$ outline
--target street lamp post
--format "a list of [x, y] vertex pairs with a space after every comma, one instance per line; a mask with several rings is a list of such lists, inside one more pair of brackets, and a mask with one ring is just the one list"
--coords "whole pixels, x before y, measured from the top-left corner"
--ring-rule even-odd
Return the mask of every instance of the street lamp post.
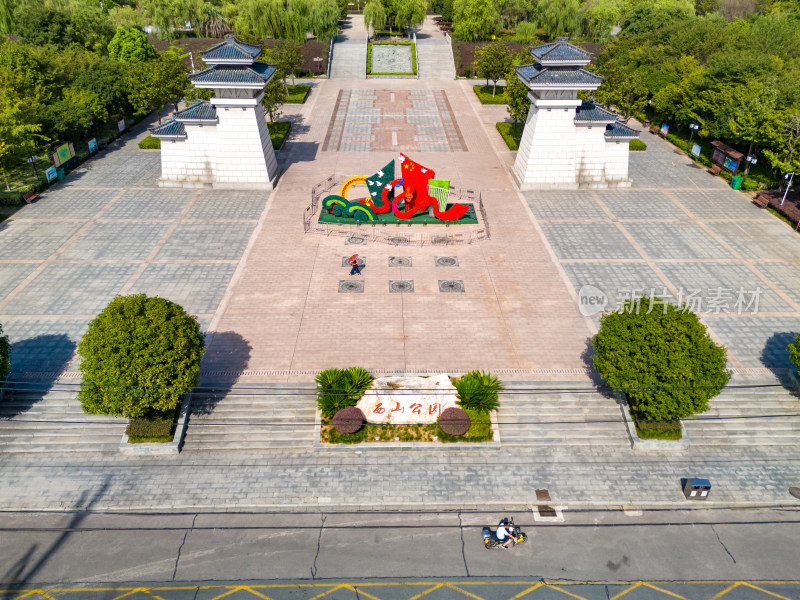
[[693, 123], [689, 126], [691, 130], [688, 146], [688, 147], [691, 154], [693, 135], [694, 137], [695, 132], [699, 130], [699, 124]]
[[757, 164], [757, 157], [754, 155], [748, 155], [746, 158], [747, 164], [745, 170], [745, 176], [747, 176], [748, 175], [750, 166], [753, 165]]
[[784, 178], [787, 182], [786, 187], [780, 204], [782, 207], [784, 203], [793, 180], [794, 172], [791, 172], [784, 175]]

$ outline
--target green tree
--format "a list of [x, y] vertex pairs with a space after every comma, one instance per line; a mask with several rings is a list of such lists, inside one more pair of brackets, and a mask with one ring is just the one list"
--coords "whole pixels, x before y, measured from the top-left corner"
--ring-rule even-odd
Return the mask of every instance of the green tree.
[[[772, 144], [773, 136], [778, 135], [775, 120], [779, 117], [776, 111], [777, 103], [777, 93], [774, 87], [754, 80], [742, 88], [734, 102], [729, 103], [725, 115], [727, 119], [724, 130], [728, 138], [738, 142], [748, 144], [747, 156], [752, 154], [754, 145]], [[749, 171], [749, 162], [746, 167]]]
[[272, 123], [282, 114], [280, 108], [288, 99], [288, 95], [286, 90], [278, 78], [273, 78], [266, 87], [261, 103], [269, 117]]
[[117, 27], [116, 33], [108, 45], [108, 52], [110, 57], [121, 62], [146, 61], [154, 59], [157, 54], [155, 48], [148, 42], [146, 37], [143, 32], [135, 28], [129, 28]]
[[13, 17], [15, 5], [14, 0], [0, 0], [0, 33], [5, 34], [11, 33], [13, 25]]
[[10, 352], [11, 348], [8, 336], [4, 334], [2, 326], [0, 324], [0, 388], [4, 385], [10, 371]]
[[[800, 370], [800, 334], [795, 337], [795, 343], [788, 345], [787, 349], [790, 354], [790, 359], [794, 365], [796, 369]], [[0, 329], [0, 334], [2, 334], [2, 329]], [[0, 362], [0, 368], [2, 366]]]
[[509, 48], [504, 42], [497, 42], [487, 44], [481, 47], [476, 51], [474, 64], [481, 77], [487, 79], [487, 86], [490, 79], [493, 83], [493, 97], [496, 93], [496, 85], [498, 80], [508, 73], [512, 66], [512, 56]]
[[47, 139], [40, 133], [42, 129], [41, 124], [33, 121], [30, 111], [24, 110], [25, 102], [16, 94], [14, 89], [4, 85], [0, 89], [0, 165], [7, 191], [11, 191], [8, 176], [10, 170], [29, 156], [37, 151]]
[[517, 24], [515, 30], [515, 40], [524, 43], [532, 44], [538, 41], [538, 27], [535, 23], [524, 21]]
[[197, 29], [200, 34], [207, 37], [221, 37], [226, 34], [231, 32], [229, 24], [223, 13], [221, 8], [208, 2], [205, 2], [200, 12]]
[[168, 40], [174, 39], [174, 28], [184, 28], [186, 22], [196, 21], [199, 17], [200, 4], [191, 0], [138, 0], [137, 7], [143, 10], [149, 21], [158, 28], [158, 36]]
[[303, 64], [303, 48], [301, 44], [293, 40], [278, 40], [269, 54], [271, 61], [275, 63], [277, 72], [281, 78], [285, 88], [287, 76], [291, 76], [293, 85], [295, 85], [294, 71]]
[[363, 13], [364, 23], [368, 30], [374, 34], [375, 31], [383, 30], [386, 25], [387, 18], [383, 6], [379, 0], [368, 0], [364, 8]]
[[307, 29], [310, 29], [318, 39], [328, 39], [334, 36], [338, 31], [339, 9], [335, 0], [312, 0], [308, 18]]
[[590, 39], [598, 42], [607, 40], [609, 38], [612, 28], [619, 23], [624, 9], [624, 5], [622, 0], [589, 0], [581, 5], [577, 14], [577, 18], [581, 25], [583, 33]]
[[800, 171], [800, 156], [797, 151], [800, 143], [800, 108], [794, 108], [795, 112], [787, 111], [778, 118], [778, 134], [780, 138], [780, 142], [774, 145], [772, 149], [765, 149], [763, 153], [769, 161], [772, 168], [783, 172]]
[[505, 76], [506, 81], [505, 94], [508, 104], [507, 109], [511, 117], [515, 123], [525, 123], [527, 118], [531, 103], [528, 93], [528, 88], [518, 77], [513, 67]]
[[78, 345], [83, 379], [79, 399], [85, 412], [89, 413], [122, 416], [132, 419], [151, 419], [175, 409], [180, 403], [183, 396], [198, 382], [201, 358], [204, 352], [204, 337], [195, 318], [187, 314], [182, 307], [165, 299], [140, 295], [118, 296], [90, 322], [87, 332]]
[[410, 30], [420, 25], [424, 22], [427, 8], [427, 4], [426, 0], [393, 0], [393, 5], [395, 16], [395, 26], [404, 29], [409, 32], [409, 38], [411, 35]]
[[578, 21], [577, 16], [580, 5], [579, 0], [539, 0], [538, 5], [538, 21], [541, 26], [549, 37], [553, 39], [559, 36], [568, 36], [576, 33], [578, 26]]
[[159, 120], [161, 123], [161, 109], [168, 103], [174, 103], [177, 111], [177, 103], [183, 98], [190, 83], [183, 60], [178, 48], [172, 46], [169, 50], [160, 52], [155, 60], [147, 63], [132, 63], [129, 73], [129, 100], [136, 113], [140, 115], [154, 110], [158, 111]]
[[499, 17], [492, 0], [456, 0], [454, 4], [454, 36], [465, 41], [490, 40], [497, 28]]
[[634, 413], [646, 420], [673, 420], [708, 410], [708, 400], [718, 394], [730, 379], [731, 373], [726, 368], [726, 348], [714, 342], [697, 316], [686, 308], [664, 303], [659, 298], [636, 298], [625, 302], [620, 312], [607, 313], [600, 318], [600, 332], [591, 339], [595, 351], [594, 366], [610, 387], [625, 392]]
[[606, 63], [602, 69], [604, 80], [600, 88], [596, 92], [597, 99], [603, 104], [616, 107], [625, 118], [642, 111], [646, 105], [648, 91], [639, 73], [621, 68], [613, 62]]

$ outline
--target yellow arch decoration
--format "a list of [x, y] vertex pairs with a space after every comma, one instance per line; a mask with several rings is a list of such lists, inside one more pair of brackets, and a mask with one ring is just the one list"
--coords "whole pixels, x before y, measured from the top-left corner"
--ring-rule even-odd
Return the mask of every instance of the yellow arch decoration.
[[339, 195], [344, 198], [347, 198], [347, 192], [354, 184], [359, 183], [366, 183], [366, 176], [355, 176], [346, 180], [342, 185], [339, 192]]

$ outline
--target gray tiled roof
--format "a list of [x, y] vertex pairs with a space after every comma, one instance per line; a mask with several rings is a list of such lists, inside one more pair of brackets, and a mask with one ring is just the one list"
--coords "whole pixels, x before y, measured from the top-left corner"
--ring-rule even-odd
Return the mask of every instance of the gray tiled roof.
[[602, 83], [603, 78], [597, 75], [591, 73], [583, 69], [573, 68], [546, 67], [540, 64], [529, 64], [531, 65], [517, 66], [515, 68], [519, 76], [528, 84], [533, 84], [557, 87], [562, 86], [576, 86], [581, 85], [598, 86]]
[[567, 42], [567, 38], [559, 38], [556, 42], [536, 47], [531, 49], [532, 56], [538, 61], [545, 64], [552, 62], [567, 63], [572, 62], [585, 64], [591, 60], [591, 53], [584, 50]]
[[612, 138], [623, 139], [632, 139], [638, 137], [640, 132], [629, 127], [620, 122], [616, 122], [611, 124], [607, 125], [605, 135], [606, 139]]
[[152, 129], [151, 132], [154, 137], [187, 137], [183, 123], [171, 119]]
[[210, 121], [217, 122], [216, 109], [209, 101], [199, 101], [183, 109], [176, 114], [176, 120], [183, 122], [184, 121]]
[[577, 107], [575, 121], [585, 123], [612, 123], [616, 121], [616, 115], [595, 105], [594, 102], [588, 101]]
[[237, 40], [233, 35], [226, 35], [226, 40], [205, 51], [200, 52], [205, 62], [212, 63], [223, 63], [229, 61], [235, 63], [247, 62], [252, 63], [261, 53], [261, 46], [248, 44]]
[[265, 85], [269, 81], [276, 71], [275, 66], [264, 63], [253, 63], [252, 65], [246, 66], [214, 66], [191, 76], [191, 83], [196, 84], [250, 84]]

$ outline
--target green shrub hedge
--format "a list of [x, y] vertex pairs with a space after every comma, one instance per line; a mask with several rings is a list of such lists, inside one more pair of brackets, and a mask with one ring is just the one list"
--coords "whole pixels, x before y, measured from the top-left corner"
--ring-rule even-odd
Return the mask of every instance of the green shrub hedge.
[[157, 149], [161, 149], [161, 143], [160, 139], [152, 136], [148, 136], [140, 141], [138, 145], [140, 149], [147, 150]]
[[288, 98], [284, 104], [304, 104], [311, 90], [311, 86], [306, 84], [297, 84], [299, 85], [288, 86]]
[[268, 127], [270, 134], [271, 142], [274, 150], [280, 150], [291, 129], [292, 123], [288, 121], [278, 121], [274, 122], [269, 122]]
[[646, 151], [647, 146], [642, 140], [638, 139], [634, 139], [629, 142], [629, 147], [630, 151]]
[[524, 124], [520, 123], [502, 122], [497, 122], [496, 127], [510, 150], [514, 151], [518, 150], [520, 141], [524, 130]]

